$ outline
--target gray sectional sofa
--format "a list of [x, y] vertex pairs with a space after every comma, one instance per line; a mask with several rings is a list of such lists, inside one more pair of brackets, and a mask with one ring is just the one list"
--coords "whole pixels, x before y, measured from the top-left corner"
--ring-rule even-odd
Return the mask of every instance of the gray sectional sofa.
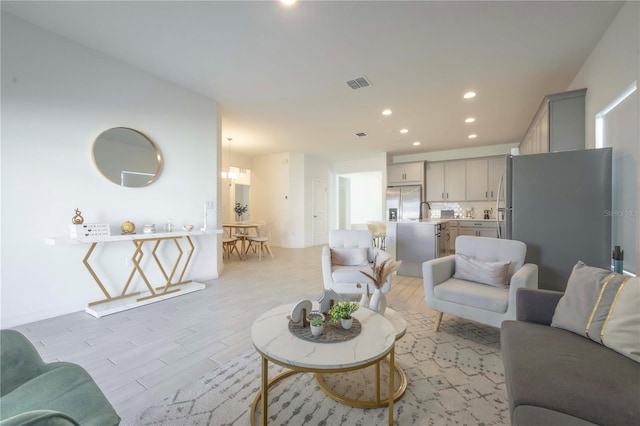
[[558, 302], [563, 293], [541, 290], [519, 289], [517, 295], [517, 321], [504, 321], [501, 326], [501, 341], [507, 391], [512, 425], [522, 426], [543, 425], [547, 426], [624, 425], [640, 425], [640, 363], [584, 337], [563, 329], [550, 326]]

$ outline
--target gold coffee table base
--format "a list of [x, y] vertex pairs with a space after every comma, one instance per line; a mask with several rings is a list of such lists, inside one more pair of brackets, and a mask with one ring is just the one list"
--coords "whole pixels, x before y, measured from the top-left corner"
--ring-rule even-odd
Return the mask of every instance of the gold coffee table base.
[[[349, 398], [334, 392], [325, 382], [323, 376], [330, 373], [315, 373], [315, 377], [320, 387], [329, 397], [338, 402], [356, 408], [380, 408], [389, 407], [389, 399], [380, 399], [380, 363], [375, 363], [376, 375], [376, 399], [372, 401], [370, 400], [360, 400]], [[403, 396], [407, 388], [407, 377], [403, 370], [396, 364], [395, 371], [399, 377], [399, 388], [395, 391], [393, 400], [397, 401]], [[294, 374], [309, 372], [307, 371], [288, 370], [279, 374], [270, 380], [267, 385], [267, 390], [269, 390], [280, 381]], [[262, 392], [258, 392], [252, 402], [250, 414], [250, 425], [255, 426], [255, 413], [262, 396]], [[387, 359], [383, 360], [388, 363]]]
[[[316, 373], [315, 376], [320, 387], [329, 397], [342, 404], [351, 406], [355, 408], [382, 408], [388, 406], [388, 399], [382, 399], [380, 395], [380, 363], [375, 364], [376, 375], [375, 382], [376, 380], [375, 400], [364, 400], [349, 398], [334, 391], [324, 380], [324, 373]], [[406, 375], [400, 366], [396, 363], [394, 367], [399, 379], [399, 387], [393, 394], [394, 401], [398, 401], [404, 394], [407, 388], [407, 379]], [[387, 359], [383, 360], [388, 363]]]

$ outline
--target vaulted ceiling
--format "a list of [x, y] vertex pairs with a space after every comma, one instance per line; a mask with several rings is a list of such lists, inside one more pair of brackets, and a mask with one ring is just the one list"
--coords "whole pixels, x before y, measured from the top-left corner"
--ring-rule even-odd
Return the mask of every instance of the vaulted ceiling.
[[[16, 2], [2, 1], [2, 10], [220, 102], [223, 138], [233, 137], [233, 150], [251, 157], [279, 152], [304, 152], [334, 161], [367, 157], [379, 152], [402, 154], [517, 142], [521, 138], [544, 95], [565, 90], [620, 9], [622, 2], [597, 2], [371, 1], [302, 1], [290, 8], [274, 1], [224, 1]], [[364, 76], [371, 85], [353, 90], [345, 82]], [[462, 95], [472, 89], [478, 95], [465, 101]], [[390, 116], [381, 115], [385, 108], [393, 110]], [[469, 116], [477, 121], [464, 123]]]

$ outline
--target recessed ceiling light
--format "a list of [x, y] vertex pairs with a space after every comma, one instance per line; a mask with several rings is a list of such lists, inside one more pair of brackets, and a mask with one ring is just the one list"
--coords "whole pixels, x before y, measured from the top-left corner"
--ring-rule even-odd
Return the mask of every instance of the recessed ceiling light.
[[414, 143], [413, 141], [413, 146], [419, 146], [421, 143], [422, 142], [416, 141]]
[[296, 3], [298, 1], [296, 0], [280, 0], [281, 3], [287, 6], [290, 6]]
[[401, 129], [400, 132], [400, 133], [404, 134], [408, 133], [408, 129], [404, 128], [405, 129]]
[[463, 97], [466, 99], [468, 99], [472, 98], [476, 96], [476, 92], [470, 91], [466, 93], [465, 93]]
[[474, 139], [477, 138], [477, 135], [475, 134], [471, 134], [467, 137], [470, 139]]
[[390, 109], [386, 109], [382, 111], [382, 115], [383, 115], [387, 116], [392, 114], [392, 111]]
[[470, 118], [465, 119], [465, 123], [471, 123], [476, 121], [476, 119], [472, 117], [468, 117]]

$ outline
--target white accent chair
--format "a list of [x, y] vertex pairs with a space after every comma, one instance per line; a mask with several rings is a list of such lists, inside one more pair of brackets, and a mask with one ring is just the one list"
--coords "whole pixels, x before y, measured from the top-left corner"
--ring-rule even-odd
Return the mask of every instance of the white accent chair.
[[[322, 248], [322, 268], [324, 285], [325, 289], [331, 289], [340, 294], [362, 294], [367, 292], [367, 285], [369, 288], [369, 292], [373, 294], [374, 288], [371, 280], [359, 271], [364, 271], [372, 275], [372, 264], [376, 255], [378, 264], [391, 257], [388, 253], [374, 247], [372, 233], [367, 230], [357, 229], [359, 230], [330, 230], [329, 235], [329, 245]], [[365, 255], [364, 262], [358, 265], [333, 264], [332, 259], [332, 248], [334, 252], [334, 260], [338, 253], [343, 254], [349, 251], [357, 252], [351, 258], [355, 259], [359, 248]], [[388, 293], [391, 287], [392, 273], [381, 289], [383, 293]]]
[[510, 261], [509, 272], [509, 288], [501, 288], [453, 277], [455, 270], [455, 254], [424, 262], [422, 267], [425, 298], [426, 305], [439, 313], [433, 330], [438, 331], [444, 313], [453, 315], [499, 328], [503, 320], [516, 319], [516, 293], [519, 288], [538, 288], [538, 265], [524, 263], [527, 248], [525, 244], [519, 241], [484, 237], [460, 236], [456, 239], [456, 254], [461, 254], [487, 262], [503, 262]]

